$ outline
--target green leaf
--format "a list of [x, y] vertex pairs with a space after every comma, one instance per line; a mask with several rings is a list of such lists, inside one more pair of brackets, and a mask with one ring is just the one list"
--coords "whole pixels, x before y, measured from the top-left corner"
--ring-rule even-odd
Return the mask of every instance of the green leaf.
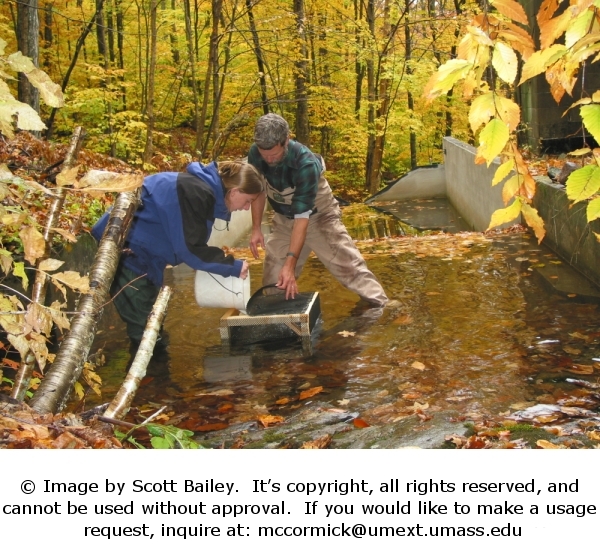
[[585, 200], [597, 193], [600, 188], [600, 168], [596, 165], [587, 165], [571, 173], [566, 182], [566, 189], [567, 197], [575, 203]]
[[146, 427], [149, 433], [154, 436], [160, 437], [164, 436], [165, 432], [165, 431], [162, 426], [159, 426], [155, 424], [147, 424]]
[[577, 17], [570, 22], [565, 33], [565, 44], [567, 48], [571, 48], [578, 41], [588, 35], [595, 15], [594, 11], [590, 10], [585, 10]]
[[588, 223], [596, 219], [600, 218], [600, 198], [597, 198], [590, 201], [587, 206], [587, 217]]
[[593, 136], [597, 143], [600, 143], [600, 105], [596, 104], [592, 104], [590, 105], [585, 105], [581, 107], [580, 112], [583, 122], [586, 128]]
[[466, 76], [472, 67], [472, 63], [468, 61], [459, 59], [451, 59], [439, 67], [437, 72], [431, 78], [426, 89], [428, 93], [425, 94], [430, 98], [434, 98], [447, 93], [458, 81]]
[[521, 212], [521, 201], [516, 199], [513, 203], [506, 208], [497, 210], [493, 213], [491, 221], [489, 227], [486, 229], [489, 230], [500, 225], [511, 222], [517, 218]]
[[479, 137], [480, 145], [477, 152], [477, 156], [486, 159], [488, 167], [492, 163], [497, 156], [501, 153], [509, 139], [509, 130], [507, 125], [499, 119], [494, 118], [487, 124], [481, 132]]
[[28, 287], [29, 280], [25, 272], [24, 262], [14, 262], [13, 275], [21, 278], [23, 287], [26, 291]]
[[153, 448], [158, 449], [171, 449], [172, 447], [167, 440], [167, 439], [160, 437], [152, 437], [151, 440], [151, 444]]

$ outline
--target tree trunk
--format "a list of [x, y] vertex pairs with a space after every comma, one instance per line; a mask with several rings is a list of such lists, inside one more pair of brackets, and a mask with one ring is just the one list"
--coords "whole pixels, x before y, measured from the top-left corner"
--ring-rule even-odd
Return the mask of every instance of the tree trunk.
[[[96, 19], [97, 11], [87, 24], [87, 25], [78, 39], [69, 67], [63, 78], [61, 89], [64, 93], [68, 84], [71, 74], [75, 67], [79, 55], [82, 49], [86, 39], [92, 28]], [[56, 108], [53, 108], [46, 124], [47, 128], [46, 133], [46, 139], [50, 140], [53, 132], [53, 125], [57, 110]], [[98, 0], [98, 6], [101, 8], [103, 4], [104, 0]]]
[[146, 100], [146, 109], [147, 129], [145, 149], [143, 157], [146, 164], [150, 164], [153, 156], [153, 135], [155, 120], [154, 110], [155, 80], [157, 49], [157, 0], [150, 0], [150, 57], [148, 65], [148, 80]]
[[[17, 3], [17, 18], [18, 26], [17, 31], [18, 43], [18, 47], [22, 54], [30, 58], [35, 66], [39, 67], [39, 29], [38, 0], [24, 0]], [[19, 72], [18, 77], [18, 100], [31, 106], [35, 111], [39, 113], [40, 103], [39, 91], [31, 84], [25, 74]]]
[[295, 64], [295, 89], [296, 111], [296, 124], [295, 128], [296, 140], [310, 148], [310, 134], [308, 110], [308, 101], [307, 84], [309, 79], [308, 72], [308, 53], [305, 24], [306, 26], [304, 0], [294, 0], [294, 11], [296, 18], [296, 26], [298, 38], [298, 46], [300, 58]]
[[[67, 187], [59, 187], [54, 190], [55, 197], [52, 203], [47, 217], [43, 235], [45, 243], [45, 254], [37, 260], [36, 265], [50, 256], [52, 241], [54, 236], [53, 229], [57, 224], [66, 197]], [[11, 397], [20, 401], [24, 400], [36, 364], [34, 352], [30, 351], [23, 360], [16, 377], [12, 390]], [[78, 154], [83, 142], [84, 133], [81, 127], [77, 127], [74, 132], [60, 172], [64, 172], [75, 166]], [[44, 305], [47, 291], [47, 276], [41, 271], [37, 271], [32, 290], [31, 299], [32, 303]]]
[[246, 0], [246, 5], [249, 22], [250, 31], [252, 36], [253, 45], [258, 67], [261, 96], [261, 102], [264, 115], [269, 113], [269, 107], [265, 74], [265, 64], [263, 55], [260, 44], [258, 33], [256, 27], [252, 9], [253, 7], [253, 0]]
[[53, 364], [30, 402], [33, 409], [41, 413], [58, 412], [64, 407], [74, 384], [79, 379], [93, 341], [97, 325], [109, 297], [109, 289], [115, 274], [121, 254], [123, 245], [133, 217], [138, 205], [141, 192], [141, 188], [133, 192], [120, 193], [116, 200], [92, 267], [90, 271], [90, 292], [81, 297], [78, 308], [78, 313], [73, 320], [70, 332], [65, 338]]
[[43, 64], [47, 73], [52, 64], [50, 52], [53, 45], [53, 32], [52, 28], [53, 22], [53, 3], [49, 2], [44, 5], [44, 27], [43, 31], [44, 39], [44, 49]]
[[[170, 39], [172, 56], [174, 65], [178, 66], [180, 62], [180, 57], [177, 26], [174, 22], [171, 27]], [[189, 16], [190, 11], [189, 0], [184, 0], [184, 8], [186, 20], [186, 36], [187, 34], [187, 20]], [[175, 0], [171, 0], [171, 10], [175, 11], [176, 7]], [[190, 27], [191, 25], [191, 19], [190, 21]], [[190, 60], [191, 63], [191, 57]]]
[[[411, 0], [405, 0], [405, 23], [404, 27], [405, 33], [405, 70], [407, 75], [411, 75], [413, 71], [410, 65], [412, 54], [412, 41], [408, 16], [410, 7]], [[417, 147], [416, 134], [411, 125], [409, 131], [410, 155], [411, 169], [415, 169], [417, 166]], [[410, 89], [407, 93], [408, 112], [414, 117], [414, 99]]]
[[362, 98], [362, 87], [365, 75], [365, 63], [360, 59], [359, 54], [364, 48], [364, 40], [361, 35], [361, 24], [363, 16], [363, 9], [364, 3], [360, 0], [354, 0], [355, 34], [356, 59], [355, 62], [355, 117], [358, 122], [360, 119], [360, 110]]
[[198, 140], [203, 136], [199, 126], [200, 124], [200, 112], [199, 97], [198, 82], [196, 74], [196, 59], [191, 20], [191, 10], [189, 0], [183, 0], [184, 6], [184, 10], [186, 37], [191, 77], [191, 82], [194, 105], [194, 121], [196, 132], [196, 137], [195, 152], [201, 152], [201, 141]]

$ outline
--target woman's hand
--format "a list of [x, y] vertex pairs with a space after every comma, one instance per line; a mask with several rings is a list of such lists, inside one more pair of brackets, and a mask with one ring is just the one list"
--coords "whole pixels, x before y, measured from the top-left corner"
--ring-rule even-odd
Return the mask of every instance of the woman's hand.
[[242, 267], [239, 277], [239, 278], [244, 279], [245, 279], [248, 277], [249, 271], [249, 264], [244, 259]]

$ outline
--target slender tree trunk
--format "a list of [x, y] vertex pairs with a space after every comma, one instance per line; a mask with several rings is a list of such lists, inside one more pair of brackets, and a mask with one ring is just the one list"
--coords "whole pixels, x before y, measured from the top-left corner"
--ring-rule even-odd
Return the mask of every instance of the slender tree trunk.
[[[79, 55], [82, 50], [86, 39], [89, 34], [90, 33], [96, 19], [96, 15], [95, 13], [88, 23], [77, 41], [71, 61], [66, 73], [62, 81], [61, 89], [64, 93], [69, 82], [71, 74], [75, 67]], [[53, 108], [46, 124], [47, 128], [46, 135], [46, 139], [51, 139], [53, 131], [53, 125], [57, 109]], [[101, 9], [104, 0], [98, 0]]]
[[47, 73], [50, 69], [52, 64], [50, 54], [53, 44], [53, 31], [52, 27], [53, 23], [53, 10], [54, 4], [51, 2], [47, 2], [44, 6], [44, 27], [43, 32], [44, 40], [43, 49], [44, 47], [43, 64]]
[[[404, 27], [405, 33], [405, 71], [407, 75], [411, 75], [414, 71], [411, 67], [412, 47], [412, 39], [410, 31], [409, 19], [410, 7], [411, 0], [405, 0], [405, 23]], [[411, 125], [409, 131], [410, 153], [411, 169], [415, 169], [417, 166], [417, 145], [416, 134]], [[414, 99], [411, 91], [409, 89], [407, 95], [407, 105], [409, 113], [414, 117]]]
[[122, 109], [127, 110], [127, 103], [126, 88], [124, 85], [125, 80], [124, 71], [125, 67], [124, 62], [124, 19], [122, 5], [122, 0], [115, 0], [116, 15], [117, 37], [118, 65], [120, 72], [120, 79], [123, 85], [121, 89], [122, 103]]
[[[55, 197], [52, 203], [47, 217], [43, 235], [45, 243], [45, 254], [36, 262], [36, 266], [50, 256], [52, 241], [54, 236], [53, 229], [57, 224], [66, 197], [67, 187], [59, 187], [54, 190]], [[24, 400], [36, 364], [34, 352], [29, 351], [22, 363], [16, 377], [12, 390], [11, 397], [20, 401]], [[74, 132], [62, 166], [62, 173], [75, 166], [78, 154], [83, 142], [84, 133], [81, 127], [77, 127]], [[37, 271], [32, 289], [31, 300], [34, 304], [44, 305], [47, 291], [47, 276], [41, 271]]]
[[157, 51], [157, 0], [150, 0], [150, 57], [148, 67], [148, 81], [146, 105], [147, 130], [145, 150], [144, 151], [144, 162], [150, 164], [153, 154], [154, 147], [153, 144], [153, 135], [155, 120], [154, 110], [155, 92], [155, 79]]
[[360, 58], [359, 54], [363, 51], [365, 45], [364, 40], [361, 35], [361, 24], [363, 16], [363, 8], [364, 4], [362, 0], [354, 0], [355, 34], [356, 59], [355, 62], [355, 116], [357, 121], [360, 121], [360, 110], [362, 98], [362, 88], [365, 75], [365, 71], [366, 67], [364, 62]]
[[109, 289], [119, 262], [123, 244], [139, 201], [141, 188], [133, 192], [121, 193], [116, 200], [103, 237], [102, 237], [96, 257], [90, 271], [90, 293], [81, 296], [78, 308], [78, 313], [73, 320], [70, 332], [65, 338], [53, 364], [30, 402], [32, 408], [41, 413], [58, 412], [64, 407], [74, 384], [79, 378], [93, 341], [97, 325], [109, 297]]
[[306, 26], [304, 0], [294, 0], [294, 11], [296, 18], [296, 24], [299, 55], [300, 57], [295, 64], [295, 89], [296, 111], [296, 139], [310, 148], [310, 134], [308, 110], [308, 97], [307, 86], [309, 77], [308, 74], [308, 51], [306, 35]]
[[[180, 57], [178, 35], [178, 31], [177, 27], [174, 22], [171, 27], [170, 39], [172, 56], [174, 65], [178, 66], [180, 62]], [[186, 28], [187, 26], [187, 20], [189, 16], [190, 8], [189, 4], [189, 0], [184, 0], [184, 10], [186, 10]], [[171, 0], [171, 10], [176, 10], [176, 4], [175, 0]], [[186, 36], [187, 34], [187, 27], [186, 29]], [[191, 20], [190, 25], [191, 27]]]
[[[376, 93], [376, 81], [374, 51], [367, 58], [366, 66], [367, 80], [367, 91], [368, 99], [367, 120], [368, 138], [367, 145], [366, 166], [365, 177], [366, 189], [369, 190], [373, 187], [371, 180], [373, 170], [375, 142], [375, 127], [376, 105], [377, 98]], [[366, 14], [368, 27], [374, 44], [376, 43], [375, 26], [375, 0], [368, 0]]]
[[[17, 18], [18, 26], [17, 31], [18, 47], [22, 54], [30, 58], [35, 66], [39, 67], [39, 29], [38, 0], [23, 0], [17, 3]], [[29, 105], [39, 113], [40, 103], [39, 91], [32, 85], [23, 73], [18, 73], [18, 100]]]
[[269, 114], [269, 107], [266, 81], [265, 74], [265, 63], [264, 58], [260, 44], [258, 33], [256, 27], [253, 11], [252, 11], [254, 0], [246, 0], [246, 5], [253, 45], [258, 67], [262, 106], [263, 114]]
[[202, 136], [199, 125], [200, 123], [200, 111], [199, 98], [198, 81], [196, 73], [197, 69], [196, 64], [196, 58], [193, 37], [193, 31], [191, 23], [191, 9], [189, 0], [183, 0], [187, 46], [191, 76], [191, 82], [194, 106], [194, 123], [196, 131], [196, 137], [195, 152], [197, 153], [201, 151], [201, 142], [198, 138]]

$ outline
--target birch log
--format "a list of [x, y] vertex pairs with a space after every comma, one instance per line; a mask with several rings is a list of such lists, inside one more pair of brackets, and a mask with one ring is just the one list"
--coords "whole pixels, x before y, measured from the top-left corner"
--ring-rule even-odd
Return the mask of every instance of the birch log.
[[133, 192], [120, 193], [116, 200], [89, 275], [90, 283], [89, 293], [82, 295], [79, 304], [76, 315], [71, 324], [71, 329], [65, 338], [53, 363], [29, 404], [39, 413], [59, 412], [65, 405], [75, 383], [79, 378], [94, 339], [96, 329], [104, 306], [109, 301], [109, 289], [116, 271], [125, 239], [135, 212], [138, 206], [141, 192], [141, 187]]
[[172, 292], [170, 287], [164, 286], [160, 291], [148, 320], [142, 339], [132, 364], [122, 385], [103, 416], [112, 419], [122, 419], [129, 409], [139, 386], [146, 373], [147, 366], [151, 358], [166, 313], [168, 302]]
[[[45, 254], [35, 262], [37, 266], [43, 260], [49, 257], [53, 238], [53, 229], [57, 224], [66, 196], [66, 187], [57, 187], [54, 192], [54, 198], [46, 222], [43, 235], [45, 242]], [[12, 398], [21, 401], [25, 398], [36, 362], [34, 353], [30, 350], [24, 358], [17, 373], [11, 394]], [[85, 135], [81, 127], [77, 127], [74, 131], [62, 167], [62, 172], [69, 170], [74, 166]], [[38, 270], [32, 290], [32, 302], [44, 305], [47, 288], [47, 275]]]

